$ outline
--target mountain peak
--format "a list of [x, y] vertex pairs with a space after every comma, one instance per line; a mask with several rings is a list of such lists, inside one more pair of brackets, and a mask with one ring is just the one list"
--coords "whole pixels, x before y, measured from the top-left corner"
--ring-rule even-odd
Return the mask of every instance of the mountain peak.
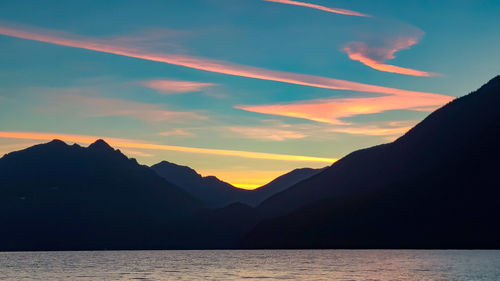
[[489, 81], [489, 82], [500, 83], [500, 75], [496, 75], [496, 76]]
[[187, 166], [180, 165], [163, 160], [163, 161], [160, 162], [150, 167], [152, 168], [156, 171], [163, 175], [162, 177], [166, 177], [169, 178], [172, 176], [177, 176], [181, 175], [188, 176], [192, 179], [197, 179], [197, 180], [202, 178], [195, 170]]
[[[487, 91], [491, 89], [500, 87], [500, 75], [498, 75], [496, 76], [490, 80], [479, 89], [478, 91]], [[496, 95], [496, 92], [495, 93]]]
[[46, 144], [49, 144], [47, 145], [56, 146], [64, 146], [68, 145], [63, 141], [58, 139], [54, 139]]
[[179, 166], [179, 165], [169, 162], [165, 160], [162, 160], [162, 161], [154, 165], [163, 166], [173, 166], [171, 165]]
[[100, 151], [114, 151], [114, 149], [107, 143], [103, 140], [101, 139], [99, 139], [95, 141], [95, 142], [88, 146], [88, 149]]

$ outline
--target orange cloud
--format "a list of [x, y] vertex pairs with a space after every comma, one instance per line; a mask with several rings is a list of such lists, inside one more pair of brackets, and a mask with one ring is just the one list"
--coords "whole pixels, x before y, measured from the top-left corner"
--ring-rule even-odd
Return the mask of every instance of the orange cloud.
[[330, 8], [323, 6], [315, 4], [308, 3], [290, 0], [265, 0], [263, 1], [272, 2], [286, 4], [299, 6], [311, 8], [337, 14], [348, 15], [366, 17], [371, 17], [368, 15], [357, 12], [349, 10], [334, 8]]
[[418, 42], [417, 37], [409, 37], [407, 38], [399, 38], [393, 42], [389, 42], [390, 47], [369, 47], [365, 42], [351, 42], [347, 44], [344, 50], [348, 55], [351, 60], [358, 61], [372, 68], [380, 71], [415, 76], [427, 77], [440, 75], [439, 74], [417, 70], [386, 64], [383, 61], [395, 58], [395, 53], [400, 50], [407, 49]]
[[83, 135], [53, 133], [31, 132], [22, 132], [0, 131], [0, 138], [39, 140], [46, 140], [59, 139], [63, 141], [74, 142], [88, 144], [93, 142], [97, 139], [104, 139], [111, 145], [120, 148], [130, 149], [129, 148], [152, 150], [162, 150], [183, 152], [192, 153], [207, 154], [223, 156], [232, 156], [245, 158], [288, 161], [332, 163], [338, 160], [337, 158], [329, 158], [293, 155], [255, 152], [232, 150], [217, 149], [176, 146], [165, 145], [145, 143], [141, 141], [125, 139]]
[[190, 81], [168, 80], [152, 80], [139, 83], [149, 88], [154, 89], [160, 92], [167, 93], [185, 93], [199, 91], [207, 87], [216, 85], [212, 83], [203, 83]]
[[268, 140], [275, 141], [283, 141], [289, 139], [300, 139], [306, 137], [306, 135], [302, 133], [290, 130], [286, 130], [273, 128], [260, 127], [238, 126], [230, 126], [224, 128], [245, 138], [256, 139]]
[[306, 119], [318, 122], [328, 123], [340, 125], [349, 125], [340, 119], [363, 114], [370, 114], [379, 113], [390, 110], [408, 110], [431, 111], [452, 100], [452, 97], [435, 95], [430, 95], [413, 98], [405, 96], [395, 95], [389, 96], [357, 98], [322, 99], [289, 104], [259, 105], [243, 105], [235, 106], [235, 108], [258, 113], [283, 116]]
[[413, 96], [418, 95], [438, 95], [438, 94], [413, 91], [354, 82], [343, 80], [317, 76], [276, 71], [253, 67], [233, 64], [221, 61], [173, 54], [157, 53], [148, 52], [137, 48], [118, 45], [113, 45], [112, 42], [86, 38], [80, 39], [72, 39], [70, 35], [52, 35], [53, 32], [41, 31], [32, 31], [15, 28], [0, 26], [0, 34], [13, 37], [59, 45], [130, 57], [182, 66], [195, 69], [224, 74], [257, 79], [287, 83], [306, 86], [330, 89], [346, 90], [386, 94], [409, 95]]

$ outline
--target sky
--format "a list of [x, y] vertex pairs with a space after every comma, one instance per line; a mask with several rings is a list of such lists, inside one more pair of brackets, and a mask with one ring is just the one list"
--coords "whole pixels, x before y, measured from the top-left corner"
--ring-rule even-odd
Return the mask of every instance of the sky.
[[203, 175], [214, 175], [238, 187], [250, 189], [258, 187], [286, 172], [301, 167], [324, 167], [355, 150], [391, 141], [402, 135], [431, 112], [455, 98], [473, 91], [500, 72], [500, 2], [495, 0], [394, 1], [272, 0], [187, 0], [177, 1], [0, 1], [0, 155], [56, 138], [86, 146], [100, 137], [143, 164], [150, 165], [163, 160], [191, 167]]

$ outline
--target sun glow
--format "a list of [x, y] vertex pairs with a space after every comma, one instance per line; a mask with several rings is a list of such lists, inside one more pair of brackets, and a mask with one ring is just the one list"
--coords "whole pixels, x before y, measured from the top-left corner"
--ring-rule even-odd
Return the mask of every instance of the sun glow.
[[287, 170], [260, 170], [245, 169], [241, 170], [202, 170], [198, 171], [204, 176], [207, 176], [211, 175], [215, 176], [221, 180], [229, 183], [235, 187], [248, 190], [253, 190], [265, 185], [273, 180], [278, 177], [290, 171]]

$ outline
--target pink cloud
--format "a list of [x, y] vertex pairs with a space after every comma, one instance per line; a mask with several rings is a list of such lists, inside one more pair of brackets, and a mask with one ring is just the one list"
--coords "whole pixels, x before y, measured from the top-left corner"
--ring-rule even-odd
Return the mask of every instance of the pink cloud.
[[130, 47], [122, 45], [115, 45], [111, 42], [87, 38], [74, 39], [73, 35], [55, 35], [51, 32], [37, 30], [37, 31], [0, 26], [0, 34], [13, 37], [59, 45], [124, 56], [146, 60], [172, 64], [200, 70], [236, 76], [280, 82], [320, 88], [355, 91], [385, 94], [416, 96], [441, 96], [444, 100], [449, 97], [437, 94], [399, 89], [324, 77], [276, 71], [260, 68], [229, 63], [221, 61], [175, 54], [155, 53], [148, 52], [134, 47]]
[[290, 0], [265, 0], [263, 1], [272, 2], [286, 4], [299, 6], [311, 8], [337, 14], [348, 15], [366, 17], [371, 17], [368, 15], [353, 11], [344, 9], [332, 8], [310, 3], [296, 1]]
[[195, 135], [191, 132], [178, 128], [173, 129], [168, 131], [160, 132], [159, 135], [164, 136], [174, 136], [191, 137]]
[[312, 120], [318, 122], [342, 125], [350, 125], [340, 119], [363, 114], [372, 114], [379, 113], [390, 110], [406, 110], [431, 111], [452, 100], [451, 97], [444, 99], [439, 96], [423, 96], [416, 98], [399, 95], [391, 95], [389, 96], [354, 98], [323, 99], [287, 104], [255, 105], [243, 105], [235, 106], [235, 108], [257, 113], [284, 116]]
[[136, 32], [132, 32], [125, 35], [114, 36], [108, 39], [120, 45], [131, 45], [145, 49], [151, 50], [158, 49], [164, 49], [175, 50], [179, 52], [183, 52], [185, 51], [179, 43], [179, 42], [191, 36], [188, 32], [179, 30], [168, 29], [164, 28], [150, 28]]
[[399, 38], [391, 42], [385, 43], [389, 46], [383, 47], [370, 47], [364, 42], [351, 42], [346, 45], [343, 50], [346, 52], [351, 60], [358, 61], [372, 68], [380, 71], [415, 76], [427, 77], [440, 75], [435, 73], [423, 71], [391, 65], [383, 63], [387, 60], [395, 58], [395, 53], [401, 50], [410, 48], [410, 47], [418, 42], [418, 37], [407, 37], [405, 38]]
[[73, 114], [78, 113], [90, 117], [122, 116], [126, 116], [138, 120], [154, 122], [165, 121], [167, 120], [181, 122], [188, 120], [203, 120], [208, 118], [195, 112], [173, 111], [165, 110], [154, 104], [148, 104], [125, 100], [120, 99], [108, 98], [87, 97], [78, 95], [65, 95], [63, 96], [59, 96], [55, 99], [55, 103], [63, 106], [58, 106], [55, 110], [63, 109], [64, 110], [70, 110]]
[[167, 93], [184, 93], [200, 91], [208, 87], [216, 85], [212, 83], [204, 83], [191, 81], [169, 80], [151, 80], [149, 81], [139, 83], [149, 88], [154, 89], [160, 92]]

